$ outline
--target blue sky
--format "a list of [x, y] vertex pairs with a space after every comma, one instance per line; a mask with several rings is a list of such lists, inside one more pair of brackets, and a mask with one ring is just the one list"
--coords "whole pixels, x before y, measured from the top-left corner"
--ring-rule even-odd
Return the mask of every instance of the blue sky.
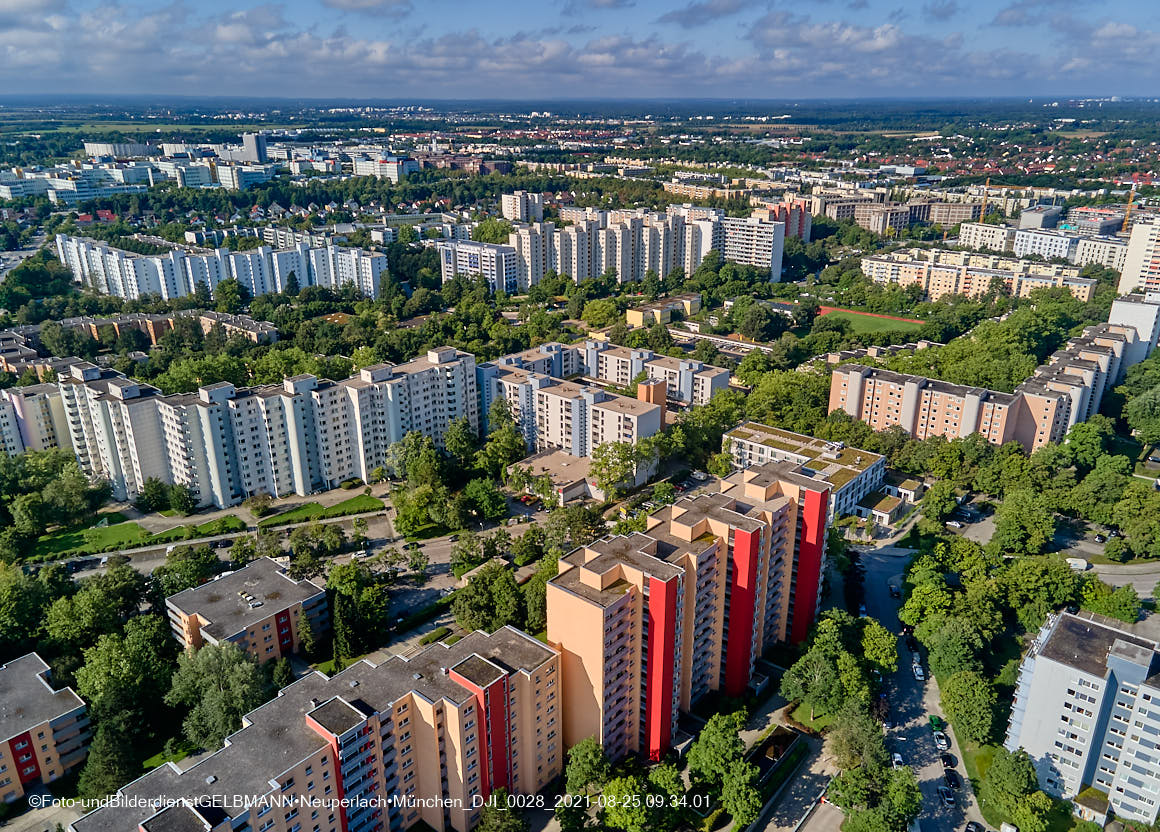
[[305, 97], [444, 98], [784, 98], [914, 96], [1160, 95], [1160, 21], [1155, 0], [689, 0], [680, 3], [648, 0], [269, 0], [0, 0], [0, 91], [15, 93], [155, 93]]

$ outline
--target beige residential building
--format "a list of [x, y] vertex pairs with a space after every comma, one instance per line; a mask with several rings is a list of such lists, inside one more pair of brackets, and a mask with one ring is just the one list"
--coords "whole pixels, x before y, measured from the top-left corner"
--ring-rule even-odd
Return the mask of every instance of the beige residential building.
[[561, 774], [564, 755], [559, 654], [555, 649], [507, 626], [490, 635], [475, 631], [451, 646], [436, 642], [408, 659], [392, 657], [377, 666], [364, 659], [329, 678], [315, 671], [284, 688], [273, 700], [244, 716], [241, 728], [227, 739], [225, 746], [186, 769], [167, 763], [118, 790], [116, 805], [96, 809], [70, 825], [71, 832], [166, 832], [170, 830], [289, 832], [317, 827], [320, 832], [406, 829], [421, 823], [438, 832], [468, 832], [478, 820], [483, 802], [499, 787], [515, 794], [534, 794]]
[[582, 360], [585, 375], [596, 380], [626, 387], [643, 372], [647, 378], [666, 380], [671, 400], [697, 406], [707, 403], [712, 396], [728, 388], [730, 375], [729, 371], [694, 360], [659, 356], [649, 350], [638, 350], [615, 346], [603, 342], [587, 341], [583, 347]]
[[261, 662], [286, 657], [298, 650], [305, 628], [309, 627], [314, 635], [321, 637], [329, 628], [328, 606], [325, 590], [308, 580], [297, 581], [289, 577], [284, 569], [269, 558], [261, 558], [238, 570], [197, 587], [185, 590], [166, 599], [167, 615], [175, 637], [184, 649], [193, 651], [206, 644], [234, 644]]
[[74, 770], [85, 758], [92, 732], [84, 701], [70, 688], [55, 689], [50, 682], [50, 667], [37, 653], [30, 653], [0, 666], [0, 802], [11, 803]]
[[626, 321], [628, 326], [634, 328], [651, 326], [656, 323], [667, 324], [672, 320], [672, 313], [678, 312], [686, 316], [694, 314], [701, 309], [701, 293], [687, 293], [661, 299], [626, 310]]
[[755, 657], [778, 641], [803, 641], [815, 617], [824, 562], [829, 483], [793, 464], [777, 462], [746, 469], [718, 482], [719, 492], [687, 497], [648, 516], [645, 532], [604, 538], [561, 557], [558, 575], [548, 583], [548, 642], [560, 650], [565, 704], [563, 731], [567, 746], [594, 735], [613, 760], [634, 752], [659, 760], [674, 742], [678, 711], [686, 711], [712, 690], [730, 697], [743, 697], [755, 681]]
[[960, 227], [958, 241], [960, 245], [974, 249], [981, 249], [1004, 253], [1013, 251], [1016, 229], [1008, 226], [969, 222], [963, 222]]

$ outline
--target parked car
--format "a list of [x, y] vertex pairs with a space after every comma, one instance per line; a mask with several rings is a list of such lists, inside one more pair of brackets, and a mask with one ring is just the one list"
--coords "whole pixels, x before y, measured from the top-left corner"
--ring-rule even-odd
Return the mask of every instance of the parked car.
[[938, 794], [941, 801], [944, 806], [953, 808], [956, 804], [955, 796], [949, 788], [945, 786], [938, 786]]
[[985, 832], [983, 825], [973, 821], [969, 821], [966, 825], [964, 832]]
[[892, 755], [892, 768], [896, 770], [906, 767], [901, 755], [895, 751]]
[[941, 731], [936, 731], [934, 734], [935, 743], [937, 748], [941, 751], [949, 750], [950, 744], [947, 735]]
[[1100, 534], [1095, 534], [1093, 537], [1094, 542], [1099, 543], [1105, 543], [1107, 539], [1104, 535]]
[[940, 756], [941, 765], [945, 768], [954, 768], [956, 764], [955, 758], [948, 753], [942, 753]]
[[944, 731], [946, 727], [946, 722], [939, 716], [932, 714], [928, 716], [928, 721], [932, 731], [938, 732], [940, 731]]
[[947, 787], [956, 790], [960, 788], [961, 782], [956, 771], [949, 768], [944, 770], [943, 775], [943, 780]]
[[959, 521], [955, 520], [949, 520], [944, 524], [948, 527], [952, 528], [959, 529], [963, 528], [963, 523]]
[[925, 681], [925, 674], [924, 670], [921, 665], [916, 664], [912, 668], [912, 673], [915, 679], [920, 682]]
[[890, 597], [896, 599], [901, 598], [901, 592], [900, 588], [894, 585], [889, 585], [889, 593]]

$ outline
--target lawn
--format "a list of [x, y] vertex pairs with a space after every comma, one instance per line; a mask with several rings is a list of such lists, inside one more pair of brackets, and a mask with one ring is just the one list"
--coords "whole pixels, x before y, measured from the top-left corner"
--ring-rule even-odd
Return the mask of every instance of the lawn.
[[417, 542], [443, 536], [449, 533], [449, 529], [441, 524], [434, 523], [430, 523], [421, 527], [412, 533], [404, 536], [407, 542]]
[[876, 317], [851, 311], [840, 310], [828, 313], [823, 317], [829, 319], [838, 319], [848, 321], [851, 326], [853, 333], [873, 333], [891, 331], [901, 331], [910, 332], [920, 330], [925, 324], [921, 322], [913, 321], [896, 320]]
[[279, 514], [261, 520], [258, 525], [263, 528], [346, 516], [377, 511], [385, 507], [384, 501], [367, 494], [360, 494], [329, 507], [324, 507], [315, 501], [300, 505]]
[[822, 732], [833, 723], [835, 716], [828, 714], [819, 714], [813, 719], [810, 718], [810, 708], [804, 704], [800, 704], [791, 714], [791, 717], [798, 722], [820, 733]]
[[152, 535], [135, 521], [125, 521], [122, 514], [108, 514], [100, 517], [123, 521], [104, 526], [90, 526], [55, 532], [41, 537], [33, 547], [32, 560], [47, 560], [65, 556], [95, 554], [214, 536], [246, 530], [247, 524], [235, 515], [230, 515], [198, 525], [184, 525]]
[[149, 757], [143, 761], [143, 767], [146, 772], [158, 767], [168, 762], [178, 762], [183, 759], [197, 749], [186, 741], [175, 742], [176, 747], [172, 749], [172, 753], [167, 753], [164, 749]]

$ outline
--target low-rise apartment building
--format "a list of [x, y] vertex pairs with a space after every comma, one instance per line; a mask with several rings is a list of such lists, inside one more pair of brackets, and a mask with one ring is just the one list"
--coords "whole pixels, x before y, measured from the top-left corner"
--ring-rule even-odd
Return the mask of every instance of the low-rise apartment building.
[[1008, 750], [1025, 749], [1034, 763], [1041, 789], [1061, 798], [1074, 798], [1088, 788], [1096, 789], [1107, 800], [1102, 811], [1086, 818], [1104, 824], [1109, 809], [1118, 817], [1147, 824], [1157, 821], [1160, 801], [1160, 644], [1135, 634], [1122, 623], [1086, 612], [1078, 614], [1062, 613], [1050, 616], [1028, 651], [1020, 667], [1005, 744]]
[[440, 446], [449, 424], [464, 416], [476, 431], [479, 423], [474, 356], [446, 346], [405, 364], [365, 366], [356, 376], [336, 382], [304, 374], [285, 379], [282, 384], [243, 389], [226, 382], [201, 387], [196, 393], [163, 396], [157, 388], [85, 362], [75, 362], [58, 382], [72, 444], [82, 471], [110, 482], [116, 499], [133, 500], [150, 477], [191, 487], [199, 505], [230, 506], [254, 494], [305, 496], [353, 478], [367, 480], [374, 469], [385, 464], [388, 447], [411, 431], [428, 435]]
[[666, 380], [670, 400], [696, 406], [704, 405], [717, 393], [728, 389], [730, 374], [726, 369], [712, 366], [696, 360], [659, 356], [647, 349], [633, 349], [615, 346], [605, 342], [586, 341], [582, 353], [583, 371], [587, 377], [626, 387], [643, 372], [647, 378]]
[[695, 314], [700, 311], [702, 303], [700, 293], [688, 293], [664, 298], [626, 310], [626, 323], [631, 328], [648, 327], [657, 323], [668, 324], [671, 320], [674, 312], [687, 316]]
[[882, 455], [847, 447], [842, 443], [832, 442], [753, 422], [745, 422], [723, 434], [723, 450], [732, 456], [735, 469], [745, 469], [775, 461], [789, 462], [807, 469], [831, 484], [829, 503], [829, 519], [855, 513], [855, 507], [866, 496], [882, 487], [886, 472], [886, 460]]
[[269, 558], [261, 558], [236, 571], [219, 577], [211, 582], [185, 590], [166, 599], [167, 614], [173, 634], [184, 649], [193, 651], [206, 644], [234, 644], [261, 662], [286, 657], [298, 650], [305, 627], [320, 638], [330, 627], [326, 591], [309, 580], [295, 581], [281, 566]]
[[468, 832], [478, 820], [483, 802], [499, 787], [517, 795], [537, 792], [561, 774], [564, 755], [559, 655], [556, 650], [509, 626], [490, 634], [473, 632], [451, 646], [432, 644], [410, 658], [392, 657], [377, 666], [364, 659], [329, 678], [315, 671], [283, 689], [274, 699], [249, 713], [223, 747], [184, 770], [170, 762], [119, 789], [115, 804], [95, 810], [70, 824], [71, 832], [159, 832], [177, 830], [280, 832], [318, 827], [319, 832], [353, 832], [406, 829], [421, 823], [438, 832]]
[[1025, 229], [1021, 228], [1016, 231], [1012, 252], [1018, 257], [1025, 257], [1031, 255], [1038, 255], [1046, 259], [1059, 258], [1074, 262], [1079, 242], [1079, 236], [1044, 228]]
[[733, 697], [744, 696], [755, 679], [755, 661], [762, 651], [781, 641], [801, 642], [815, 619], [824, 564], [830, 485], [789, 463], [775, 462], [740, 471], [717, 483], [720, 492], [687, 497], [648, 516], [645, 532], [604, 538], [561, 557], [558, 575], [547, 584], [548, 642], [560, 650], [565, 702], [563, 733], [567, 746], [594, 735], [613, 760], [634, 752], [659, 760], [675, 740], [678, 716], [712, 690]]
[[50, 783], [75, 769], [84, 759], [87, 753], [91, 731], [85, 703], [71, 688], [56, 690], [51, 686], [49, 666], [37, 653], [30, 653], [0, 666], [0, 802], [11, 803], [44, 784]]

